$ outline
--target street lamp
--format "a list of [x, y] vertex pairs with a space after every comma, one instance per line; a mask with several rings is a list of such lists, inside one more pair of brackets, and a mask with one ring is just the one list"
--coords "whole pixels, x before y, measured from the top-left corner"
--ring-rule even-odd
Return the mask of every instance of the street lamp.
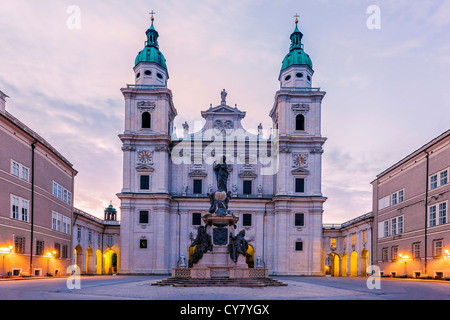
[[400, 254], [402, 253], [398, 254], [399, 257], [399, 261], [404, 261], [405, 268], [404, 272], [406, 277], [407, 277], [407, 261], [412, 260], [409, 256], [410, 255], [404, 254]]
[[50, 258], [52, 258], [56, 255], [56, 251], [54, 250], [52, 251], [47, 251], [45, 255], [46, 258], [48, 258], [47, 261], [47, 277], [49, 274], [49, 264]]
[[4, 260], [5, 258], [5, 254], [11, 254], [12, 252], [13, 246], [11, 245], [7, 247], [0, 247], [0, 252], [2, 255], [2, 277], [5, 277], [5, 264]]

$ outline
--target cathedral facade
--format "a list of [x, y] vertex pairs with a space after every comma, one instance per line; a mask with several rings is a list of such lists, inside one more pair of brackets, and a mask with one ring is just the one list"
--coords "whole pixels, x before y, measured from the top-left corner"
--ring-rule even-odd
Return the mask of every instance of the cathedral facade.
[[203, 225], [202, 217], [207, 214], [210, 207], [209, 194], [217, 188], [217, 180], [213, 169], [214, 165], [226, 159], [229, 173], [226, 187], [231, 193], [230, 210], [239, 218], [236, 233], [244, 229], [249, 245], [247, 263], [252, 268], [268, 268], [270, 275], [323, 275], [322, 228], [323, 204], [326, 200], [321, 189], [322, 148], [327, 138], [321, 137], [321, 102], [326, 93], [312, 86], [313, 67], [310, 57], [303, 51], [302, 34], [295, 23], [289, 50], [283, 61], [279, 75], [280, 89], [276, 92], [272, 109], [266, 111], [273, 124], [269, 136], [263, 135], [261, 126], [258, 132], [249, 132], [240, 123], [247, 113], [227, 104], [227, 91], [220, 92], [221, 104], [200, 112], [205, 126], [191, 130], [188, 123], [183, 124], [183, 136], [177, 136], [174, 129], [174, 121], [178, 113], [174, 105], [171, 90], [167, 87], [169, 76], [165, 58], [159, 48], [157, 31], [152, 20], [151, 27], [146, 31], [147, 39], [144, 49], [137, 55], [134, 68], [136, 82], [121, 89], [125, 99], [125, 130], [119, 137], [123, 144], [123, 187], [118, 196], [121, 201], [121, 233], [120, 274], [169, 274], [174, 267], [188, 267], [193, 250], [191, 246], [199, 227]]

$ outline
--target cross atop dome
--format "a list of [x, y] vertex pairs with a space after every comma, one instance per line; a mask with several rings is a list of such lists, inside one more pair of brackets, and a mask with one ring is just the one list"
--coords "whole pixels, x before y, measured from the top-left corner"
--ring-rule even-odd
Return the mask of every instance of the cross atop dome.
[[151, 20], [153, 23], [154, 19], [154, 14], [155, 14], [157, 13], [152, 10], [149, 14], [151, 14]]

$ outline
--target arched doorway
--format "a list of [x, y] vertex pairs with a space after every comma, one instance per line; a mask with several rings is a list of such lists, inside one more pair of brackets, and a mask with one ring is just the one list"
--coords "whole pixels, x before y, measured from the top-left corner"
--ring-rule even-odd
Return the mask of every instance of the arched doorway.
[[347, 268], [348, 262], [348, 257], [347, 253], [344, 253], [342, 257], [342, 269], [341, 276], [346, 277], [348, 276], [348, 266]]
[[331, 275], [331, 271], [332, 267], [331, 268], [332, 262], [332, 260], [330, 256], [327, 256], [325, 262], [325, 275]]
[[330, 260], [330, 272], [331, 276], [338, 277], [339, 277], [340, 269], [339, 261], [340, 263], [339, 255], [335, 253], [331, 253], [329, 254]]
[[118, 268], [118, 259], [117, 255], [114, 251], [109, 249], [110, 250], [105, 251], [104, 256], [103, 254], [104, 260], [104, 274], [110, 274], [117, 273]]
[[86, 273], [89, 274], [93, 274], [94, 272], [94, 264], [93, 253], [92, 248], [88, 247], [86, 251]]
[[351, 255], [350, 256], [350, 276], [355, 277], [356, 277], [358, 272], [357, 267], [357, 255], [356, 251], [352, 251]]
[[361, 253], [361, 264], [360, 273], [362, 276], [366, 276], [367, 274], [367, 268], [369, 265], [369, 254], [367, 249], [363, 249], [363, 250]]
[[74, 250], [75, 265], [77, 265], [80, 270], [80, 271], [82, 274], [84, 270], [83, 265], [83, 251], [80, 245], [77, 245]]
[[96, 252], [96, 273], [99, 275], [103, 274], [102, 273], [102, 255], [101, 250], [98, 249]]

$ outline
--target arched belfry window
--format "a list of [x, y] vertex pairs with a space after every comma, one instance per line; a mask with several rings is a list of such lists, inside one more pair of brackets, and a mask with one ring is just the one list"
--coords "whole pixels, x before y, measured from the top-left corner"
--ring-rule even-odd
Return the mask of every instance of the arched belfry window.
[[305, 120], [304, 115], [300, 114], [299, 113], [296, 117], [296, 130], [299, 130], [304, 131], [305, 129]]
[[149, 112], [143, 112], [142, 115], [142, 128], [151, 128], [151, 116]]

